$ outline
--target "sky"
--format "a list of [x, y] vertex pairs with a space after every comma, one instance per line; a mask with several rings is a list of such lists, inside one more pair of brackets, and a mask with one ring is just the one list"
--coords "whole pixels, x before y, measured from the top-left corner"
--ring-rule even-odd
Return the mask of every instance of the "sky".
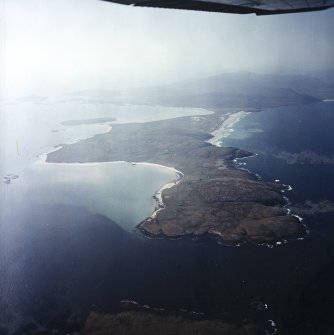
[[301, 73], [322, 69], [334, 69], [334, 9], [319, 12], [258, 17], [254, 15], [240, 15], [132, 7], [96, 0], [0, 0], [0, 93], [3, 97], [33, 94], [47, 95], [63, 93], [84, 89], [120, 89], [137, 86], [151, 86], [169, 83], [228, 72], [247, 71], [261, 73], [295, 72]]

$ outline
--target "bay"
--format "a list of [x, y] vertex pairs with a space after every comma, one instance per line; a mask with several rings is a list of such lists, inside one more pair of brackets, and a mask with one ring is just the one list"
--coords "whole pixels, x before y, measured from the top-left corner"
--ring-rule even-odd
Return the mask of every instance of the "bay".
[[[3, 105], [1, 111], [1, 118], [3, 122], [1, 126], [1, 159], [0, 174], [5, 181], [14, 177], [11, 183], [2, 187], [0, 204], [4, 223], [14, 206], [17, 212], [24, 208], [32, 208], [33, 204], [63, 204], [88, 207], [93, 213], [102, 214], [121, 225], [124, 229], [131, 230], [141, 221], [153, 213], [155, 204], [153, 196], [162, 186], [179, 178], [175, 170], [155, 164], [131, 164], [131, 162], [108, 162], [92, 164], [55, 164], [45, 163], [45, 153], [56, 150], [61, 144], [69, 144], [99, 134], [111, 131], [112, 123], [148, 122], [189, 115], [203, 115], [212, 113], [203, 109], [174, 108], [154, 106], [114, 105], [88, 105], [82, 102], [70, 101], [69, 102], [39, 103], [17, 103], [13, 105]], [[103, 117], [115, 120], [108, 122], [73, 125], [67, 125], [66, 121], [98, 119]], [[25, 216], [28, 211], [24, 210]]]

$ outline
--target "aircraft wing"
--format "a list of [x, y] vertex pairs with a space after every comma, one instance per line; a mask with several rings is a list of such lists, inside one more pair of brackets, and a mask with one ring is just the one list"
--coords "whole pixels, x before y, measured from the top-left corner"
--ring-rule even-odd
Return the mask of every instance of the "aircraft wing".
[[327, 9], [334, 6], [334, 0], [247, 0], [178, 0], [103, 0], [106, 1], [127, 5], [148, 7], [167, 8], [203, 11], [242, 14], [247, 14], [254, 13], [257, 15], [263, 15], [278, 14], [302, 12], [321, 10]]

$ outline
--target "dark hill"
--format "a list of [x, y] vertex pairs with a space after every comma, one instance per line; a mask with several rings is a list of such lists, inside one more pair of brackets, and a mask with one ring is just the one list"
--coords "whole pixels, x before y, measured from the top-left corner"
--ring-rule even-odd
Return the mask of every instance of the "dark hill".
[[215, 109], [225, 107], [248, 108], [262, 108], [279, 106], [284, 105], [312, 103], [328, 98], [333, 98], [334, 94], [334, 84], [328, 75], [324, 74], [318, 77], [302, 75], [262, 75], [245, 72], [238, 73], [228, 73], [206, 78], [155, 87], [133, 88], [121, 93], [120, 92], [104, 90], [89, 90], [76, 92], [72, 95], [88, 98], [94, 98], [94, 103], [120, 103], [143, 104], [154, 104], [167, 106], [190, 107], [199, 107], [211, 109]]

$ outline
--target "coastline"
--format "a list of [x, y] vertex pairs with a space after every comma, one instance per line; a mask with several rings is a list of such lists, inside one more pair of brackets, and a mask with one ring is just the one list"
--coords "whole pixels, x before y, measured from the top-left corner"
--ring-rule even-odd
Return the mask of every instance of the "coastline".
[[[233, 112], [229, 113], [227, 118], [223, 120], [221, 124], [210, 134], [214, 136], [212, 144], [210, 140], [206, 142], [218, 147], [222, 146], [217, 143], [222, 141], [220, 136], [225, 137], [229, 135], [231, 131], [231, 127], [238, 122], [239, 122], [242, 117], [246, 116], [249, 112], [240, 111], [238, 112]], [[177, 173], [179, 177], [176, 181], [168, 183], [162, 186], [153, 196], [156, 202], [156, 208], [152, 215], [144, 220], [144, 221], [156, 218], [158, 212], [166, 208], [165, 204], [163, 202], [163, 190], [170, 189], [180, 183], [185, 176], [182, 172], [175, 169], [176, 168], [171, 168]], [[214, 233], [220, 236], [219, 231]], [[151, 163], [144, 163], [141, 164], [153, 164]], [[139, 227], [141, 223], [139, 223], [137, 227]], [[195, 121], [200, 121], [200, 118]], [[158, 163], [154, 165], [159, 165]], [[191, 117], [192, 119], [195, 117]]]
[[[166, 170], [172, 172], [174, 176], [166, 183], [161, 185], [159, 189], [155, 192], [150, 195], [151, 201], [150, 208], [153, 208], [153, 210], [147, 218], [154, 218], [160, 210], [165, 208], [162, 198], [162, 192], [167, 189], [171, 188], [177, 185], [182, 179], [184, 175], [182, 172], [177, 170], [173, 167], [165, 166], [165, 165], [146, 162], [130, 162], [126, 161], [94, 162], [80, 163], [82, 162], [71, 163], [49, 162], [46, 161], [47, 154], [43, 154], [38, 161], [35, 162], [35, 163], [45, 167], [49, 166], [78, 167], [92, 167], [115, 166], [120, 165], [120, 168], [125, 165], [126, 166], [130, 166], [134, 168], [141, 166], [153, 167], [153, 168], [161, 170]], [[135, 229], [139, 222], [137, 222], [134, 227]], [[114, 219], [111, 216], [110, 219]]]
[[[172, 167], [156, 163], [144, 162], [134, 162], [121, 160], [117, 161], [108, 161], [102, 162], [98, 161], [94, 162], [52, 162], [48, 161], [48, 155], [62, 149], [64, 145], [69, 145], [77, 143], [84, 141], [88, 139], [93, 138], [97, 135], [106, 134], [113, 130], [109, 120], [108, 123], [108, 129], [104, 132], [99, 133], [88, 137], [84, 139], [80, 139], [74, 140], [70, 142], [55, 146], [53, 150], [37, 155], [37, 159], [34, 163], [36, 164], [48, 166], [52, 165], [57, 166], [61, 165], [70, 167], [71, 166], [99, 166], [103, 165], [126, 164], [133, 165], [150, 166], [163, 169], [166, 169], [175, 173], [177, 177], [176, 180], [169, 181], [168, 183], [162, 185], [158, 191], [152, 194], [152, 198], [154, 199], [154, 210], [152, 214], [148, 217], [146, 219], [155, 217], [159, 211], [165, 208], [162, 198], [162, 192], [167, 189], [171, 188], [175, 186], [181, 181], [184, 176], [182, 172]], [[69, 124], [67, 126], [75, 126], [78, 124]], [[104, 123], [98, 122], [102, 124]]]
[[184, 175], [183, 173], [173, 168], [170, 168], [175, 171], [178, 176], [178, 179], [175, 181], [168, 183], [164, 185], [152, 196], [156, 203], [155, 210], [150, 217], [149, 216], [146, 220], [150, 219], [149, 218], [153, 219], [157, 216], [158, 212], [162, 210], [166, 207], [164, 203], [163, 202], [162, 194], [164, 190], [166, 190], [178, 185], [181, 182]]
[[234, 131], [232, 127], [237, 123], [244, 117], [250, 113], [251, 112], [241, 111], [238, 111], [234, 112], [228, 113], [226, 118], [222, 116], [222, 121], [221, 123], [211, 134], [213, 137], [207, 141], [209, 143], [213, 145], [218, 147], [222, 147], [223, 145], [222, 141], [224, 137], [227, 137]]
[[[215, 136], [212, 140], [213, 145], [221, 146], [222, 142], [217, 137], [216, 133], [219, 132], [222, 137], [228, 137], [231, 132], [233, 132], [233, 129], [228, 129], [238, 122], [244, 117], [248, 114], [253, 112], [246, 112], [240, 111], [232, 114], [228, 116], [228, 118], [224, 120], [217, 130], [214, 130], [211, 134]], [[237, 169], [243, 170], [255, 176], [260, 180], [262, 180], [261, 176], [257, 173], [253, 172], [250, 170], [241, 166], [245, 166], [248, 164], [244, 160], [254, 157], [258, 156], [258, 153], [253, 153], [253, 155], [246, 157], [237, 158], [232, 161], [236, 164]], [[290, 203], [289, 197], [283, 196], [286, 201], [286, 205], [284, 206], [287, 212], [287, 215], [294, 217], [304, 226], [305, 230], [305, 235], [309, 235], [309, 231], [306, 225], [302, 223], [304, 221], [304, 217], [292, 212], [291, 208], [289, 207]], [[292, 186], [287, 184], [282, 184], [279, 179], [275, 179], [274, 182], [280, 184], [281, 184], [281, 193], [283, 194], [293, 190]], [[276, 242], [276, 245], [280, 245], [281, 242], [286, 243], [286, 239]], [[322, 102], [333, 102], [334, 99], [326, 99]], [[305, 237], [300, 237], [296, 240], [303, 240]], [[226, 134], [223, 134], [225, 130]], [[239, 161], [242, 160], [242, 162]]]
[[[97, 135], [99, 135], [108, 134], [112, 129], [110, 122], [105, 122], [105, 123], [98, 123], [96, 124], [104, 125], [107, 123], [108, 126], [106, 130], [102, 132], [88, 136], [84, 138], [73, 139], [73, 140], [66, 143], [56, 145], [48, 151], [44, 152], [45, 153], [40, 153], [36, 155], [37, 159], [35, 162], [40, 164], [43, 163], [51, 164], [54, 162], [49, 162], [47, 161], [48, 155], [57, 151], [61, 150], [64, 146], [65, 145], [70, 145], [78, 143], [81, 141], [85, 141], [89, 139], [93, 138]], [[77, 125], [66, 125], [69, 127], [74, 127]], [[69, 163], [65, 163], [63, 164], [67, 164]]]
[[[179, 171], [174, 168], [166, 168], [170, 169], [175, 172], [178, 177], [177, 180], [173, 181], [162, 186], [152, 197], [155, 201], [155, 209], [153, 213], [147, 218], [145, 220], [153, 219], [157, 216], [158, 212], [166, 208], [162, 198], [162, 192], [175, 186], [181, 182], [184, 177], [184, 174], [180, 171]], [[167, 167], [159, 164], [156, 165]], [[151, 163], [141, 163], [144, 164], [149, 164]], [[155, 165], [156, 164], [151, 164], [153, 165]]]
[[[179, 234], [174, 233], [171, 235], [164, 233], [161, 231], [157, 232], [157, 231], [152, 232], [146, 228], [149, 224], [156, 225], [153, 219], [160, 220], [156, 217], [159, 211], [166, 208], [163, 202], [163, 196], [162, 191], [167, 188], [169, 189], [175, 185], [172, 184], [167, 187], [162, 189], [157, 199], [158, 209], [154, 215], [140, 223], [137, 227], [146, 237], [153, 238], [170, 238], [174, 239], [192, 237], [207, 236], [218, 240], [218, 243], [228, 246], [239, 246], [246, 242], [254, 242], [259, 245], [273, 246], [283, 244], [289, 237], [298, 238], [302, 232], [300, 231], [292, 236], [283, 236], [282, 238], [274, 239], [273, 243], [263, 243], [263, 241], [252, 241], [247, 238], [234, 239], [226, 241], [226, 237], [219, 229], [201, 233], [199, 235], [186, 232]], [[232, 127], [250, 112], [238, 111], [240, 112], [232, 112], [228, 113], [227, 117], [222, 117], [223, 122], [210, 134], [214, 137], [206, 142], [217, 148], [222, 148], [222, 139], [228, 136], [233, 131]], [[241, 171], [245, 171], [248, 175], [252, 175], [261, 183], [263, 182], [260, 176], [251, 172], [245, 168], [241, 168], [236, 165], [233, 167], [224, 167], [230, 170], [236, 169]], [[294, 218], [301, 222], [301, 218], [290, 214], [289, 210], [284, 210], [284, 215], [294, 222]], [[281, 184], [283, 185], [277, 185], [280, 193], [290, 189], [291, 187]], [[238, 159], [248, 158], [250, 155], [245, 155], [232, 160], [235, 164]], [[286, 208], [287, 204], [284, 196], [284, 208]], [[170, 191], [166, 196], [167, 199], [171, 196]], [[255, 156], [258, 154], [253, 154], [250, 156]], [[183, 206], [181, 202], [178, 206]], [[226, 164], [229, 161], [225, 161]]]
[[[221, 142], [222, 138], [228, 136], [234, 130], [230, 129], [234, 124], [240, 121], [240, 119], [248, 114], [250, 112], [238, 111], [240, 112], [229, 112], [226, 117], [228, 118], [222, 117], [222, 121], [220, 125], [214, 130], [210, 134], [214, 137], [206, 142], [214, 146], [222, 147]], [[145, 230], [140, 227], [145, 222], [149, 222], [153, 219], [155, 219], [158, 213], [166, 208], [166, 206], [163, 201], [163, 191], [172, 188], [181, 182], [185, 175], [181, 172], [173, 168], [174, 170], [179, 176], [178, 180], [174, 182], [168, 183], [162, 186], [153, 196], [156, 203], [156, 208], [152, 215], [147, 218], [138, 224], [136, 228], [141, 231], [147, 237], [153, 237], [146, 234]], [[218, 231], [212, 232], [214, 238], [215, 236], [222, 237]], [[200, 118], [197, 117], [191, 117], [192, 121], [195, 118], [196, 122], [200, 122]], [[180, 235], [175, 238], [182, 237], [186, 237], [183, 235]], [[150, 162], [146, 164], [151, 164]]]

